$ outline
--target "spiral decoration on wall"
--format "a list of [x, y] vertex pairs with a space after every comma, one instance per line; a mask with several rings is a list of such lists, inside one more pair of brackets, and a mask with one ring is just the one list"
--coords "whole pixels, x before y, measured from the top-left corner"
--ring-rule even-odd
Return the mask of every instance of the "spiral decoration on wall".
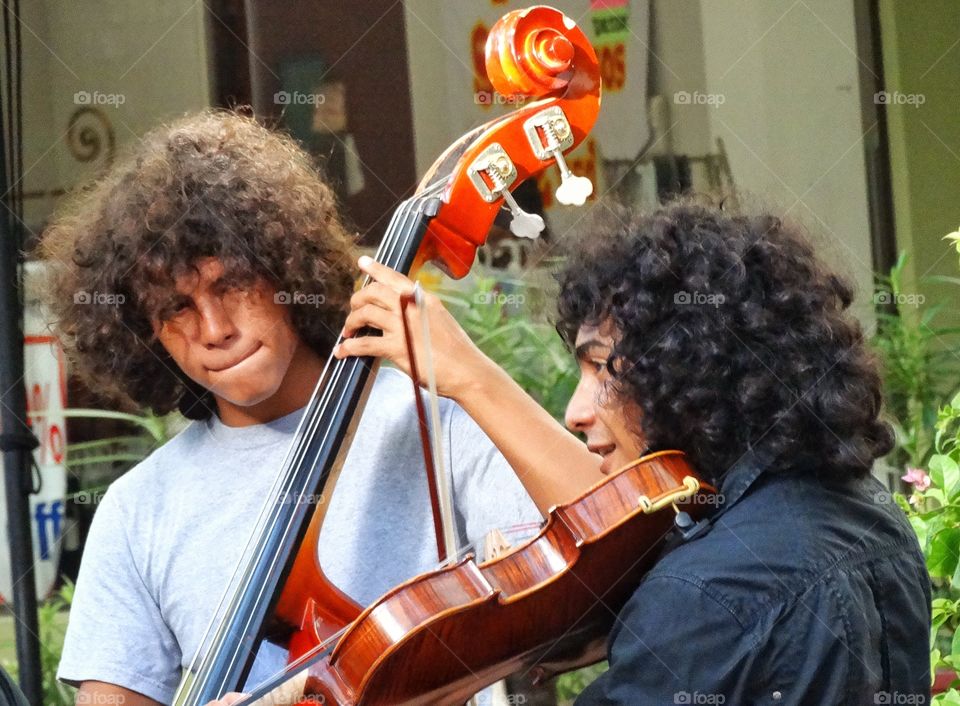
[[109, 165], [113, 161], [115, 154], [115, 133], [109, 119], [100, 108], [89, 106], [81, 106], [74, 111], [68, 122], [67, 141], [70, 153], [77, 161], [85, 163], [96, 161], [102, 161], [104, 165]]

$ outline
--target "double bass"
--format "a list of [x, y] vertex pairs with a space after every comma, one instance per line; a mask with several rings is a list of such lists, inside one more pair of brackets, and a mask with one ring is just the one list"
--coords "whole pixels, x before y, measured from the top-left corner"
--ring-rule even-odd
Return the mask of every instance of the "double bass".
[[[485, 686], [523, 668], [533, 669], [540, 678], [602, 659], [605, 636], [615, 616], [654, 559], [655, 550], [675, 521], [668, 508], [710, 489], [702, 485], [680, 451], [653, 453], [590, 488], [574, 501], [552, 509], [537, 536], [484, 564], [454, 555], [435, 570], [408, 580], [365, 608], [334, 586], [322, 572], [316, 550], [327, 506], [310, 499], [331, 496], [377, 367], [374, 359], [329, 358], [219, 610], [174, 698], [178, 706], [200, 706], [244, 685], [258, 650], [268, 642], [287, 651], [289, 667], [280, 675], [257, 687], [246, 703], [253, 703], [299, 674], [303, 685], [299, 703], [352, 704], [460, 704]], [[523, 212], [510, 194], [513, 188], [555, 164], [560, 170], [559, 202], [582, 205], [593, 187], [568, 169], [563, 156], [586, 139], [600, 108], [601, 84], [596, 53], [576, 23], [553, 8], [538, 6], [508, 13], [491, 29], [486, 46], [486, 70], [497, 92], [523, 102], [518, 109], [466, 133], [440, 156], [412, 196], [395, 209], [375, 259], [407, 275], [430, 261], [455, 279], [466, 275], [499, 210], [505, 205], [513, 214], [512, 230], [520, 236], [533, 236], [544, 226], [537, 216]]]

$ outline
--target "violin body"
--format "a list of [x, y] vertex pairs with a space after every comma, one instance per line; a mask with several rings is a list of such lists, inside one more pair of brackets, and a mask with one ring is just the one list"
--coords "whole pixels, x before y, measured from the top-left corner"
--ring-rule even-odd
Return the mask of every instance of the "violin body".
[[[538, 679], [598, 661], [604, 657], [605, 639], [615, 617], [657, 557], [657, 549], [673, 525], [673, 506], [714, 490], [700, 483], [681, 451], [663, 451], [646, 456], [601, 482], [570, 503], [554, 508], [537, 536], [496, 559], [478, 564], [470, 556], [455, 564], [418, 576], [392, 590], [362, 612], [332, 648], [303, 661], [309, 664], [303, 703], [337, 704], [341, 706], [462, 703], [481, 688], [519, 670], [533, 671]], [[687, 506], [696, 511], [708, 503], [695, 501]]]

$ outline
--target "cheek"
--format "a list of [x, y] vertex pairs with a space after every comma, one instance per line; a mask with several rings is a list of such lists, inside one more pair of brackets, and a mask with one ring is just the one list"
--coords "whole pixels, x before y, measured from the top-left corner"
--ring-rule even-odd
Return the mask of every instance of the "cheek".
[[271, 368], [275, 368], [280, 371], [285, 372], [296, 352], [300, 339], [289, 317], [289, 313], [283, 305], [274, 304], [271, 300], [268, 305], [258, 309], [255, 316], [251, 318], [250, 323], [256, 332], [256, 336], [271, 353], [269, 359]]
[[645, 446], [642, 435], [639, 412], [639, 408], [634, 405], [613, 404], [610, 400], [598, 414], [604, 424], [609, 430], [617, 446], [633, 457], [638, 456]]
[[187, 336], [182, 332], [169, 325], [165, 325], [158, 330], [157, 335], [157, 339], [175, 362], [186, 374], [191, 375], [191, 366], [190, 346]]
[[287, 354], [291, 355], [295, 349], [299, 340], [299, 336], [285, 312], [279, 311], [266, 316], [260, 328], [263, 332], [262, 339], [268, 345], [279, 355]]

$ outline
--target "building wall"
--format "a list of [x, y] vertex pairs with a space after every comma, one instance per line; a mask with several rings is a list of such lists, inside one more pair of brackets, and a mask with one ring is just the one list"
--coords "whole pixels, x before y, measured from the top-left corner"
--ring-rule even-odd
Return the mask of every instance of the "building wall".
[[859, 289], [857, 313], [871, 320], [873, 279], [866, 170], [858, 86], [858, 67], [853, 4], [822, 0], [795, 3], [790, 0], [722, 0], [701, 3], [707, 92], [724, 97], [722, 103], [709, 113], [711, 136], [723, 138], [738, 188], [805, 224], [825, 257], [855, 280]]
[[909, 250], [908, 285], [926, 296], [929, 303], [944, 301], [951, 303], [945, 311], [957, 313], [958, 287], [920, 281], [932, 275], [958, 276], [957, 253], [941, 237], [960, 227], [960, 14], [955, 0], [925, 0], [922, 13], [910, 0], [880, 0], [882, 48], [886, 83], [890, 93], [896, 92], [906, 97], [889, 102], [887, 108], [897, 247]]
[[[858, 86], [858, 63], [853, 3], [819, 0], [796, 3], [791, 0], [650, 0], [649, 74], [649, 114], [654, 133], [649, 155], [669, 153], [694, 157], [717, 153], [716, 138], [722, 138], [738, 192], [804, 222], [827, 259], [856, 280], [860, 291], [857, 312], [871, 320], [873, 279], [866, 170]], [[411, 46], [437, 47], [432, 61], [411, 55], [413, 113], [417, 146], [417, 168], [421, 173], [440, 147], [442, 128], [452, 119], [443, 113], [435, 87], [447, 80], [446, 71], [462, 69], [467, 81], [470, 68], [456, 66], [447, 49], [437, 46], [440, 0], [407, 0], [407, 31]], [[676, 94], [700, 95], [700, 102], [679, 103]]]
[[253, 102], [258, 116], [279, 119], [283, 107], [275, 103], [274, 96], [281, 88], [281, 63], [289, 60], [314, 59], [321, 61], [329, 68], [317, 79], [341, 81], [345, 87], [347, 132], [354, 137], [357, 167], [363, 174], [363, 188], [346, 199], [348, 214], [370, 243], [378, 242], [393, 211], [415, 186], [414, 155], [403, 8], [399, 4], [376, 0], [353, 0], [348, 4], [310, 0], [250, 0], [247, 4], [249, 46], [255, 57], [251, 62]]
[[95, 3], [79, 3], [66, 0], [44, 0], [23, 4], [23, 62], [24, 160], [25, 220], [30, 227], [37, 230], [48, 217], [63, 192], [96, 174], [115, 152], [159, 122], [209, 105], [208, 77], [203, 4], [185, 0], [153, 0], [136, 4], [136, 12], [126, 0], [99, 0]]

